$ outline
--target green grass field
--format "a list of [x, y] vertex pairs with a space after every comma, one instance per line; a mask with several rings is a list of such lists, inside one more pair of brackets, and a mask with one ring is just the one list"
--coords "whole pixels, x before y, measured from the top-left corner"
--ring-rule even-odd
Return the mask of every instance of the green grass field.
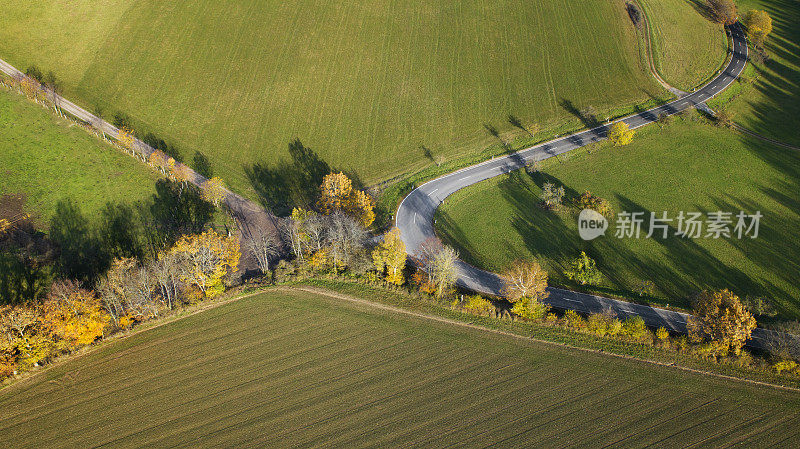
[[590, 106], [599, 112], [664, 95], [640, 59], [635, 34], [622, 0], [589, 0], [574, 4], [553, 0], [530, 2], [475, 0], [439, 3], [412, 1], [313, 2], [243, 1], [235, 3], [212, 1], [38, 0], [4, 5], [0, 23], [0, 57], [23, 69], [33, 63], [63, 79], [66, 94], [90, 110], [101, 109], [108, 118], [122, 110], [141, 132], [153, 132], [182, 150], [187, 159], [198, 149], [207, 155], [218, 173], [237, 191], [255, 196], [244, 170], [257, 163], [271, 165], [288, 156], [287, 144], [297, 137], [336, 168], [352, 170], [369, 184], [476, 151], [497, 141], [483, 125], [491, 125], [508, 138], [525, 133], [508, 123], [511, 114], [524, 123], [554, 124], [576, 119], [564, 102], [579, 110]]
[[726, 57], [728, 47], [727, 38], [721, 25], [711, 22], [699, 13], [695, 3], [685, 0], [640, 0], [640, 4], [645, 8], [650, 25], [654, 63], [662, 78], [676, 88], [689, 91], [713, 77], [721, 67]]
[[736, 90], [738, 94], [734, 100], [729, 103], [725, 101], [714, 102], [714, 107], [727, 107], [732, 114], [735, 121], [747, 128], [774, 139], [800, 146], [800, 82], [800, 28], [797, 24], [800, 20], [800, 3], [789, 0], [739, 0], [737, 3], [741, 14], [751, 9], [765, 9], [773, 19], [773, 32], [768, 38], [765, 45], [770, 57], [766, 64], [755, 64], [756, 70], [749, 73], [751, 77], [758, 77], [755, 83]]
[[47, 226], [59, 200], [73, 198], [86, 214], [93, 215], [109, 201], [126, 203], [146, 198], [153, 193], [156, 174], [144, 165], [113, 147], [102, 142], [86, 131], [42, 108], [19, 95], [0, 89], [0, 195], [22, 195], [26, 200], [26, 209], [40, 225]]
[[474, 447], [495, 444], [506, 446], [604, 445], [643, 446], [720, 446], [734, 443], [777, 447], [798, 445], [798, 393], [689, 373], [671, 368], [534, 342], [405, 315], [304, 292], [276, 291], [245, 298], [126, 338], [0, 391], [0, 443], [5, 447], [145, 446], [231, 446], [440, 447], [452, 444]]
[[[656, 302], [687, 306], [687, 296], [703, 288], [728, 288], [741, 295], [764, 296], [776, 301], [783, 317], [800, 318], [800, 292], [796, 280], [800, 275], [799, 248], [800, 220], [797, 192], [800, 187], [800, 153], [773, 146], [704, 124], [679, 119], [662, 130], [654, 125], [641, 130], [630, 146], [619, 148], [605, 147], [590, 154], [585, 150], [543, 163], [544, 175], [531, 175], [521, 172], [487, 181], [460, 191], [448, 199], [439, 212], [437, 223], [439, 234], [459, 248], [463, 259], [484, 268], [501, 271], [516, 259], [536, 257], [543, 261], [553, 283], [572, 286], [562, 273], [571, 259], [584, 249], [596, 261], [606, 277], [603, 292], [631, 297], [644, 280], [656, 283]], [[644, 211], [649, 221], [649, 213], [666, 211], [674, 219], [678, 212], [759, 211], [763, 214], [758, 239], [730, 239], [621, 239], [615, 238], [613, 226], [605, 236], [586, 243], [578, 235], [575, 208], [557, 214], [538, 207], [541, 184], [546, 180], [565, 186], [569, 197], [589, 190], [611, 201], [616, 211]]]

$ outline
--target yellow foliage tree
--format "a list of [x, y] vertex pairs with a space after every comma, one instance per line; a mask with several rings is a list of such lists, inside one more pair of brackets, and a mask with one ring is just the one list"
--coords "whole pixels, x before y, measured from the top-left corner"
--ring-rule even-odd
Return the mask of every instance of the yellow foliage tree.
[[237, 268], [240, 256], [240, 245], [235, 236], [223, 237], [211, 229], [201, 234], [185, 236], [180, 239], [170, 250], [180, 257], [185, 261], [185, 268], [180, 278], [185, 282], [196, 287], [205, 297], [212, 297], [224, 291], [224, 286], [222, 282], [222, 278]]
[[632, 140], [636, 131], [630, 129], [628, 125], [624, 122], [618, 121], [609, 128], [608, 135], [609, 140], [616, 146], [623, 146], [629, 144]]
[[148, 158], [148, 163], [151, 167], [155, 168], [164, 173], [169, 169], [169, 160], [172, 159], [174, 166], [174, 159], [170, 158], [164, 153], [158, 150], [151, 152]]
[[405, 267], [407, 258], [405, 245], [400, 236], [400, 229], [394, 228], [385, 234], [383, 240], [373, 251], [372, 256], [375, 267], [381, 274], [385, 273], [387, 281], [396, 285], [401, 285], [405, 282], [403, 274]]
[[372, 198], [364, 192], [352, 188], [352, 181], [343, 173], [330, 173], [324, 177], [320, 189], [320, 197], [318, 201], [318, 207], [323, 214], [329, 215], [336, 211], [340, 211], [350, 216], [359, 222], [362, 226], [367, 227], [373, 223], [375, 218], [374, 209], [374, 204]]
[[92, 343], [99, 338], [102, 338], [104, 329], [110, 320], [110, 316], [103, 308], [98, 298], [90, 291], [78, 287], [74, 284], [68, 283], [54, 286], [43, 304], [43, 321], [49, 333], [53, 336], [58, 349], [70, 351]]
[[550, 296], [546, 291], [548, 284], [548, 274], [540, 265], [536, 260], [525, 261], [521, 260], [514, 263], [510, 269], [505, 272], [503, 276], [504, 284], [503, 294], [513, 303], [523, 299], [532, 299], [540, 301]]
[[365, 192], [358, 190], [353, 190], [348, 199], [346, 213], [360, 223], [365, 228], [369, 227], [375, 220], [374, 205], [372, 198]]
[[217, 177], [214, 177], [204, 183], [203, 182], [202, 190], [204, 198], [216, 206], [219, 206], [220, 202], [224, 200], [227, 190], [221, 178]]
[[20, 88], [26, 97], [32, 100], [39, 101], [41, 96], [41, 84], [35, 79], [26, 75], [20, 82]]
[[132, 151], [134, 150], [135, 138], [133, 131], [129, 128], [123, 127], [118, 130], [117, 135], [117, 140], [123, 147], [128, 149]]
[[327, 250], [322, 249], [317, 251], [309, 257], [308, 263], [312, 270], [317, 271], [327, 271], [330, 267], [330, 262]]
[[725, 355], [730, 351], [738, 355], [747, 339], [749, 339], [752, 331], [756, 326], [756, 320], [741, 302], [737, 296], [729, 290], [725, 289], [720, 291], [704, 291], [696, 298], [693, 316], [688, 320], [688, 328], [690, 336], [695, 341], [709, 341], [714, 344], [715, 352], [719, 355]]
[[772, 19], [766, 11], [762, 10], [750, 10], [745, 14], [744, 23], [747, 28], [747, 33], [754, 41], [760, 45], [762, 45], [767, 36], [772, 32]]

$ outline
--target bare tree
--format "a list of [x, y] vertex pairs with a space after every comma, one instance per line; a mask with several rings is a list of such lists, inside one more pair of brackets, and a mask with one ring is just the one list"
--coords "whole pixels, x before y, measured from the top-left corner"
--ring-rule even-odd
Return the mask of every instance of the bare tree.
[[367, 232], [360, 224], [345, 214], [338, 212], [334, 212], [330, 217], [330, 226], [327, 235], [327, 239], [330, 249], [330, 253], [335, 263], [348, 265], [353, 255], [365, 247], [367, 236]]
[[326, 215], [314, 214], [308, 217], [303, 223], [303, 231], [307, 239], [307, 244], [311, 252], [319, 251], [324, 246], [327, 232], [330, 225], [330, 221]]
[[174, 309], [180, 293], [182, 284], [179, 277], [181, 266], [180, 253], [166, 252], [150, 265], [151, 267], [156, 285], [160, 292], [162, 297], [169, 309]]
[[294, 220], [287, 219], [281, 226], [281, 231], [285, 240], [289, 242], [292, 252], [297, 260], [302, 261], [304, 260], [304, 255], [303, 240], [301, 232], [301, 224]]
[[152, 271], [147, 267], [140, 266], [132, 271], [131, 276], [128, 280], [132, 294], [130, 301], [130, 308], [140, 315], [145, 316], [158, 316], [159, 308], [154, 299], [153, 294], [155, 289], [156, 281]]
[[279, 254], [279, 245], [273, 234], [266, 232], [259, 227], [255, 232], [247, 232], [246, 244], [254, 256], [260, 271], [265, 274], [270, 270], [270, 263], [275, 256]]
[[432, 237], [422, 243], [416, 254], [421, 269], [426, 273], [436, 289], [435, 293], [437, 297], [442, 297], [455, 283], [457, 276], [455, 264], [458, 258], [458, 253], [452, 248], [443, 244], [438, 238]]
[[457, 278], [457, 274], [455, 264], [458, 258], [458, 253], [451, 247], [445, 246], [434, 257], [430, 275], [430, 279], [436, 287], [436, 296], [440, 298], [452, 288]]

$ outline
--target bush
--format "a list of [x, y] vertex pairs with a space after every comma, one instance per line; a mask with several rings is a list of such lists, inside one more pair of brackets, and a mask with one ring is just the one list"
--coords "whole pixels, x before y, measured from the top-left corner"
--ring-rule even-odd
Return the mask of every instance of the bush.
[[588, 331], [593, 334], [599, 336], [605, 336], [609, 334], [609, 330], [610, 320], [607, 316], [600, 314], [591, 314], [588, 318], [586, 323]]
[[532, 298], [522, 298], [515, 303], [511, 311], [522, 318], [529, 320], [539, 320], [543, 319], [550, 309], [550, 307], [542, 302]]
[[579, 209], [592, 209], [606, 217], [612, 217], [614, 214], [613, 208], [609, 201], [594, 194], [589, 191], [585, 191], [577, 200], [576, 204]]
[[774, 368], [779, 374], [788, 373], [800, 374], [797, 362], [790, 360], [784, 360], [777, 362], [774, 366]]
[[486, 316], [490, 316], [495, 310], [494, 305], [488, 300], [479, 295], [475, 295], [468, 297], [464, 305], [464, 309], [468, 312], [477, 315]]
[[572, 310], [567, 310], [564, 315], [564, 319], [568, 327], [576, 329], [586, 329], [586, 321], [581, 315], [576, 312]]
[[664, 343], [668, 342], [669, 336], [669, 332], [667, 331], [665, 327], [661, 326], [657, 330], [655, 334], [656, 337], [659, 342], [660, 343]]
[[625, 319], [622, 324], [621, 334], [630, 340], [643, 343], [652, 341], [650, 337], [650, 332], [646, 326], [642, 317], [637, 315], [635, 316], [631, 316]]

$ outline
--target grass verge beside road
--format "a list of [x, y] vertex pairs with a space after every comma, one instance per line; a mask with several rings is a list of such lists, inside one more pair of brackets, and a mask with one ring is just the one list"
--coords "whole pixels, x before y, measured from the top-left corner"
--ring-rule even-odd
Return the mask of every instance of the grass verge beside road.
[[124, 154], [114, 147], [99, 140], [70, 121], [59, 118], [52, 113], [31, 102], [24, 97], [0, 87], [0, 181], [0, 195], [10, 195], [23, 198], [27, 202], [25, 208], [39, 225], [47, 226], [59, 200], [73, 198], [87, 215], [94, 217], [107, 202], [129, 203], [147, 198], [155, 191], [154, 184], [158, 176], [146, 166]]

